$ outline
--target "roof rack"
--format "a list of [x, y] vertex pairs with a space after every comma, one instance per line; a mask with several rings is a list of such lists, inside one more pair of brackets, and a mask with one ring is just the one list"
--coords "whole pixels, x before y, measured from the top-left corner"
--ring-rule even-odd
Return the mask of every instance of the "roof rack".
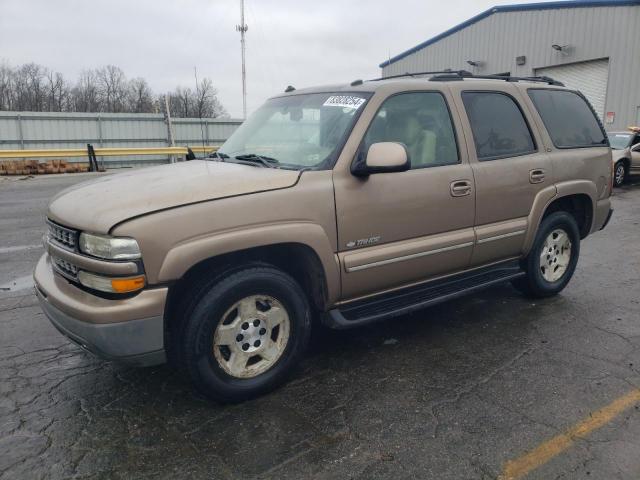
[[472, 73], [464, 70], [460, 70], [444, 69], [446, 70], [432, 71], [417, 72], [411, 73], [407, 72], [403, 74], [399, 74], [385, 77], [381, 77], [369, 80], [370, 81], [379, 81], [397, 78], [408, 77], [413, 77], [426, 75], [447, 74], [455, 74], [459, 75], [472, 76]]
[[428, 81], [451, 81], [464, 80], [465, 78], [486, 79], [501, 80], [509, 82], [515, 82], [522, 81], [546, 83], [550, 85], [561, 86], [566, 86], [562, 83], [547, 76], [535, 76], [521, 77], [501, 75], [477, 75], [465, 70], [454, 70], [449, 69], [440, 71], [430, 71], [401, 74], [378, 78], [369, 81], [377, 81], [407, 77], [414, 77], [426, 75], [433, 75]]
[[533, 76], [523, 77], [500, 75], [477, 75], [464, 71], [460, 71], [456, 72], [449, 72], [445, 74], [432, 76], [429, 80], [432, 81], [443, 81], [462, 80], [466, 78], [486, 79], [501, 80], [509, 82], [527, 81], [528, 82], [539, 82], [557, 86], [566, 86], [561, 82], [557, 81], [552, 78], [545, 76]]

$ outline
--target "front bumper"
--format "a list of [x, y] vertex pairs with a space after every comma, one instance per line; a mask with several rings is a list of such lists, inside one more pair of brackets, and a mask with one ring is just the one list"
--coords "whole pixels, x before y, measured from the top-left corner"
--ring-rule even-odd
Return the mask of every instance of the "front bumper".
[[34, 274], [36, 294], [43, 310], [54, 326], [62, 333], [83, 348], [101, 357], [111, 360], [116, 360], [138, 366], [149, 366], [166, 362], [164, 346], [164, 324], [163, 313], [167, 292], [166, 288], [149, 289], [144, 290], [134, 297], [120, 300], [110, 300], [95, 296], [76, 287], [58, 275], [54, 274], [48, 254], [44, 254], [37, 265]]

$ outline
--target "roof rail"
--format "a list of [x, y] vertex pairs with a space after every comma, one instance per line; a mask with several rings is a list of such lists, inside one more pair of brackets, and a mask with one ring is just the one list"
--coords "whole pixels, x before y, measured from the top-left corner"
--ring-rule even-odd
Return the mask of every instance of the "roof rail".
[[407, 72], [403, 74], [392, 75], [385, 77], [381, 77], [369, 80], [370, 81], [378, 81], [398, 78], [407, 77], [413, 77], [425, 75], [448, 74], [452, 74], [462, 76], [472, 76], [471, 72], [463, 70], [457, 70], [445, 69], [447, 70], [417, 72], [411, 73]]
[[533, 76], [523, 77], [500, 75], [477, 75], [465, 70], [455, 70], [447, 69], [439, 71], [429, 71], [399, 74], [385, 77], [376, 78], [368, 81], [377, 81], [407, 77], [414, 77], [426, 75], [433, 75], [428, 81], [453, 81], [462, 80], [466, 78], [486, 79], [501, 80], [511, 82], [525, 81], [546, 83], [550, 85], [561, 86], [566, 86], [562, 83], [547, 76]]
[[566, 86], [561, 82], [557, 81], [552, 78], [545, 76], [533, 76], [523, 77], [500, 75], [477, 75], [464, 71], [458, 71], [454, 72], [447, 72], [446, 74], [436, 75], [428, 79], [431, 81], [449, 81], [462, 80], [466, 78], [486, 79], [501, 80], [511, 82], [525, 81], [546, 83], [550, 85], [561, 86]]

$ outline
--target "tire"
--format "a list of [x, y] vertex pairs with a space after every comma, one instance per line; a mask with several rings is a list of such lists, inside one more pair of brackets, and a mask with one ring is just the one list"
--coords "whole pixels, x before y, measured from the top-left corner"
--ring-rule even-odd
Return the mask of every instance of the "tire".
[[311, 330], [311, 311], [306, 296], [295, 280], [287, 274], [273, 267], [261, 264], [238, 270], [214, 282], [200, 293], [186, 319], [180, 338], [182, 363], [194, 386], [208, 398], [225, 403], [241, 402], [269, 392], [284, 382], [293, 369], [299, 362], [308, 344]]
[[[573, 275], [578, 262], [580, 247], [580, 236], [577, 224], [573, 216], [566, 212], [554, 212], [542, 220], [530, 252], [521, 264], [527, 275], [517, 279], [512, 283], [520, 291], [533, 298], [542, 298], [556, 295], [565, 288]], [[568, 256], [566, 245], [561, 234], [565, 235], [569, 243]], [[550, 252], [548, 248], [554, 248]]]
[[615, 187], [621, 187], [625, 183], [627, 176], [627, 169], [626, 165], [624, 161], [618, 161], [614, 167], [614, 176], [613, 181]]

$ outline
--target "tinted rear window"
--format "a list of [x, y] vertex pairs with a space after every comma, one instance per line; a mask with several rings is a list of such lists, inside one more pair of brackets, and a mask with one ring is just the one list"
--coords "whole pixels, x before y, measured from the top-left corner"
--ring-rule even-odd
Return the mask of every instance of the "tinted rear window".
[[607, 145], [607, 138], [591, 108], [583, 97], [576, 93], [570, 91], [543, 89], [529, 89], [528, 93], [538, 111], [555, 146], [559, 148], [570, 148], [600, 146]]
[[522, 155], [534, 152], [536, 148], [526, 121], [519, 107], [511, 96], [498, 92], [486, 92], [463, 92], [462, 97], [472, 130], [478, 159], [482, 161]]

